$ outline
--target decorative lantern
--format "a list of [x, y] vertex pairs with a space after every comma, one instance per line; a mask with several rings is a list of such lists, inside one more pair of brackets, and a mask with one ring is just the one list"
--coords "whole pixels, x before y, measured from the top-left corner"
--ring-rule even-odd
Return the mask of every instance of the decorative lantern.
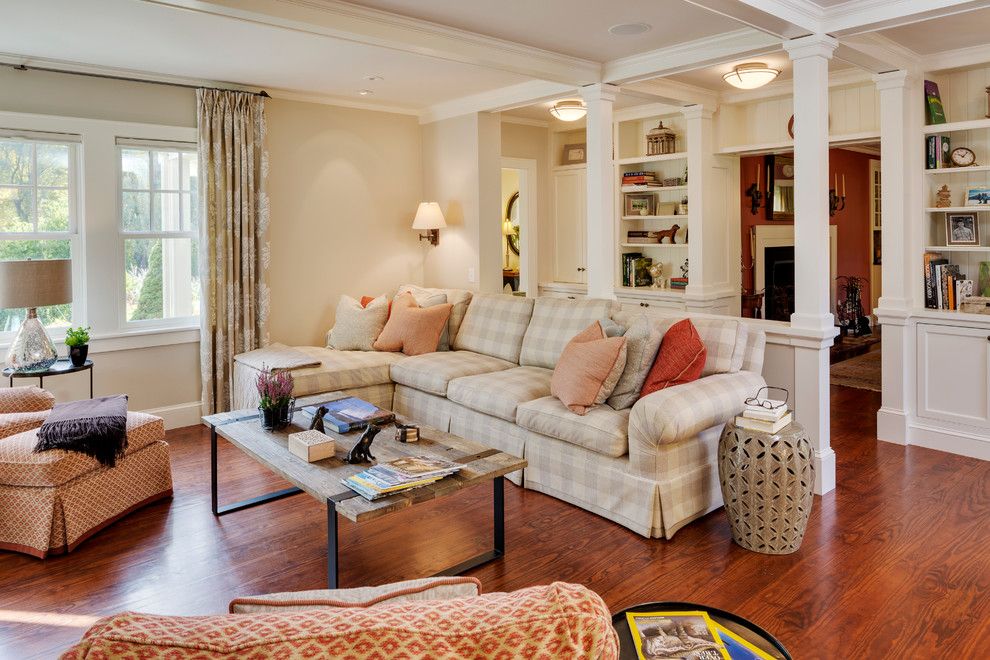
[[675, 143], [676, 139], [674, 131], [670, 128], [664, 127], [662, 121], [657, 125], [659, 126], [647, 132], [647, 155], [650, 156], [675, 153], [676, 149]]

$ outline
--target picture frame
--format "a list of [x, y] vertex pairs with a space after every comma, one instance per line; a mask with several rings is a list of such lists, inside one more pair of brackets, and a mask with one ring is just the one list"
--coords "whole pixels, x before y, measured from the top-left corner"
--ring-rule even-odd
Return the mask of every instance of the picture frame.
[[563, 150], [562, 165], [568, 165], [583, 164], [587, 162], [587, 156], [586, 143], [565, 144]]
[[656, 215], [656, 197], [652, 194], [626, 194], [624, 201], [624, 216], [649, 216]]
[[965, 206], [990, 206], [990, 186], [979, 186], [967, 188], [965, 196]]
[[976, 213], [955, 213], [945, 215], [946, 246], [979, 246], [980, 242], [978, 217]]

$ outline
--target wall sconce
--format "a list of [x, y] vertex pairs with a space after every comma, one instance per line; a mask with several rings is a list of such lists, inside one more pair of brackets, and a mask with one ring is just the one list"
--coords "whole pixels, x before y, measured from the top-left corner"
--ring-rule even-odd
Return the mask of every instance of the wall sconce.
[[842, 176], [842, 194], [838, 196], [838, 174], [834, 174], [834, 188], [829, 190], [829, 213], [830, 217], [835, 215], [836, 212], [844, 209], [846, 202], [846, 190], [844, 173]]
[[756, 181], [747, 188], [745, 195], [749, 197], [751, 201], [751, 214], [756, 215], [761, 205], [761, 201], [765, 195], [760, 190], [760, 177], [762, 168], [758, 165], [756, 169]]
[[439, 242], [439, 229], [447, 226], [441, 209], [438, 203], [434, 202], [421, 202], [418, 207], [412, 228], [419, 230], [425, 229], [428, 232], [419, 234], [419, 239], [429, 241], [432, 245], [437, 246]]

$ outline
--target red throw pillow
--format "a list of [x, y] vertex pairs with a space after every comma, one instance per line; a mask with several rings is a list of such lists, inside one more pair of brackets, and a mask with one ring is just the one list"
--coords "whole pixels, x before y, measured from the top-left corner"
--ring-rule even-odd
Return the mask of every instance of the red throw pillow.
[[697, 330], [688, 318], [676, 323], [669, 328], [663, 338], [660, 349], [641, 390], [641, 397], [662, 389], [694, 381], [700, 377], [706, 361], [706, 348]]
[[[366, 308], [376, 297], [370, 296], [361, 296], [360, 303], [362, 308]], [[392, 302], [390, 299], [388, 302], [388, 312], [390, 315]]]

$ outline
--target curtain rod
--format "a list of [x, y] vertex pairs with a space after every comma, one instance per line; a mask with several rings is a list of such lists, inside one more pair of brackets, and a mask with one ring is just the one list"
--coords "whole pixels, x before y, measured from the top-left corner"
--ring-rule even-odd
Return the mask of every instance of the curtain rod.
[[113, 80], [170, 86], [191, 89], [212, 89], [222, 91], [237, 91], [266, 98], [271, 98], [267, 91], [252, 92], [227, 88], [212, 87], [204, 85], [195, 85], [191, 84], [112, 75], [89, 72], [66, 70], [46, 67], [30, 66], [23, 64], [1, 63], [1, 64], [19, 71], [39, 71], [71, 75], [99, 78]]

